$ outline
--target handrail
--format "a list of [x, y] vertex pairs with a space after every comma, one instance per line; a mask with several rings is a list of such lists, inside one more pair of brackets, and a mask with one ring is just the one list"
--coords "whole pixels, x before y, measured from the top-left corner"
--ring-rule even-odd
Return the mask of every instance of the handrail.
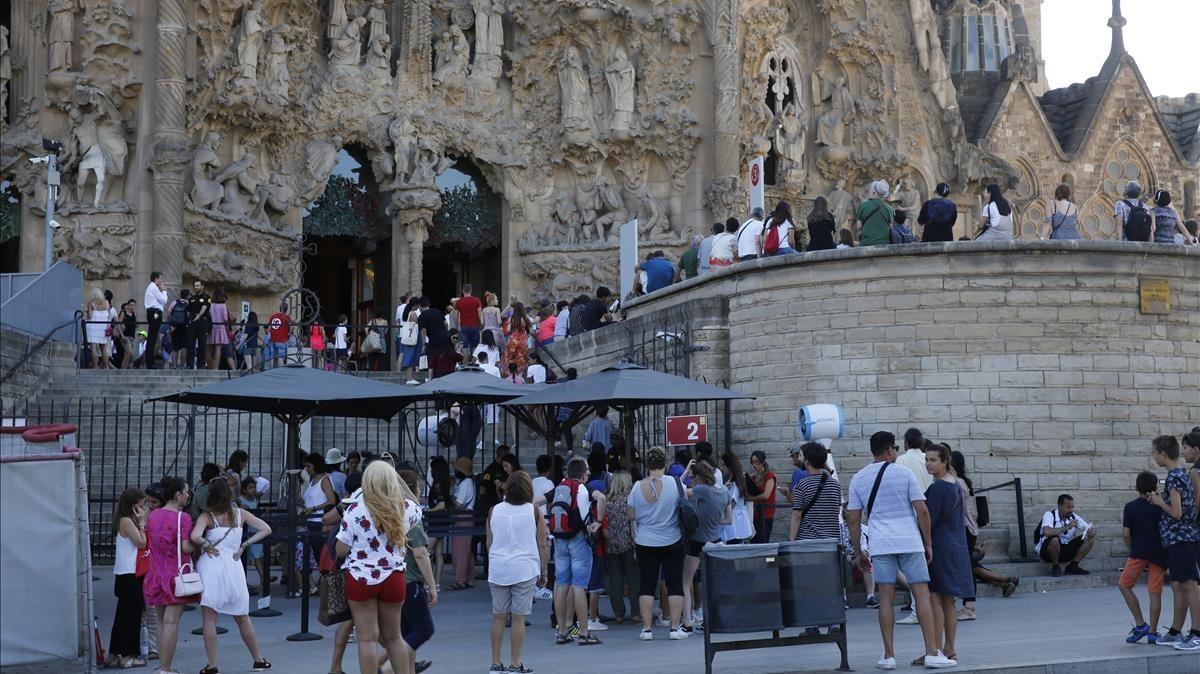
[[71, 320], [66, 321], [52, 329], [41, 338], [37, 344], [27, 350], [17, 362], [13, 365], [2, 375], [0, 375], [0, 383], [4, 383], [10, 379], [21, 366], [28, 362], [30, 358], [41, 350], [52, 338], [54, 334], [65, 327], [73, 325], [80, 321], [83, 315], [82, 310], [77, 310]]
[[1028, 552], [1026, 536], [1026, 526], [1023, 507], [1023, 498], [1022, 481], [1020, 477], [1016, 477], [1009, 481], [988, 487], [975, 490], [976, 496], [985, 492], [1010, 486], [1014, 486], [1016, 505], [1017, 523], [1019, 538], [1020, 555], [1022, 559], [1028, 558]]

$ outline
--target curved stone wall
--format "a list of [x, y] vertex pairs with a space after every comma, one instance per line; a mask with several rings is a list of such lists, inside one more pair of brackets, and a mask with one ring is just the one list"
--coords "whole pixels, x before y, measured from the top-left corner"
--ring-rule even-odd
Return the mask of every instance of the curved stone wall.
[[[1135, 472], [1152, 468], [1148, 441], [1161, 433], [1179, 434], [1200, 422], [1200, 248], [1095, 241], [999, 243], [960, 242], [828, 251], [744, 263], [627, 303], [628, 325], [676, 322], [692, 313], [693, 335], [709, 335], [703, 376], [757, 396], [755, 401], [735, 402], [732, 427], [735, 450], [765, 449], [779, 468], [787, 467], [786, 448], [796, 437], [797, 408], [810, 403], [838, 403], [846, 418], [845, 437], [833, 445], [844, 479], [871, 459], [865, 438], [879, 429], [901, 434], [912, 425], [966, 453], [971, 477], [981, 487], [1022, 477], [1027, 518], [1035, 518], [1062, 492], [1072, 492], [1081, 513], [1120, 548], [1120, 506], [1129, 500]], [[555, 345], [560, 358], [584, 362], [607, 342], [626, 339], [615, 326]], [[1171, 293], [1170, 314], [1154, 315], [1139, 312], [1139, 282], [1167, 278]], [[994, 520], [1016, 522], [1012, 492], [998, 492], [991, 499]], [[712, 336], [724, 329], [727, 339]]]

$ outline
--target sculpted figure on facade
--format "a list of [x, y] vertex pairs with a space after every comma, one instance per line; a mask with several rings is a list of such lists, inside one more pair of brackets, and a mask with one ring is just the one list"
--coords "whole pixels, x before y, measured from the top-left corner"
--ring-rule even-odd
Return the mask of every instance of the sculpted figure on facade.
[[611, 130], [619, 137], [629, 131], [635, 107], [635, 86], [636, 72], [623, 46], [617, 46], [612, 62], [606, 67], [605, 76], [610, 94], [612, 113]]
[[797, 182], [802, 188], [807, 169], [805, 156], [807, 143], [808, 127], [807, 112], [801, 107], [799, 111], [794, 103], [788, 103], [775, 122], [776, 132], [775, 142], [778, 153], [784, 160], [782, 168], [784, 179], [790, 182]]
[[369, 26], [368, 40], [367, 44], [372, 45], [378, 40], [383, 40], [390, 48], [390, 39], [387, 30], [388, 17], [387, 15], [386, 0], [370, 0], [370, 4], [366, 12], [366, 16]]
[[828, 206], [837, 227], [848, 227], [854, 219], [854, 197], [845, 189], [846, 179], [838, 179], [834, 189], [828, 196]]
[[83, 201], [84, 190], [90, 176], [94, 176], [96, 185], [92, 205], [97, 208], [110, 202], [109, 196], [115, 184], [120, 183], [125, 171], [128, 149], [122, 117], [111, 99], [97, 89], [86, 87], [85, 92], [87, 102], [84, 106], [71, 108], [69, 116], [72, 125], [69, 147], [65, 148], [68, 159], [65, 163], [74, 172], [78, 201]]
[[330, 66], [357, 66], [360, 62], [362, 29], [367, 20], [360, 16], [346, 22], [339, 35], [331, 41], [329, 60]]
[[49, 30], [47, 40], [49, 47], [49, 72], [68, 71], [73, 67], [73, 47], [75, 28], [75, 15], [78, 10], [78, 0], [50, 0], [47, 9], [49, 13]]
[[584, 70], [579, 50], [573, 45], [567, 48], [558, 75], [561, 92], [561, 127], [569, 134], [581, 133], [590, 135], [594, 128], [594, 118], [591, 103], [590, 85]]
[[223, 189], [223, 197], [218, 208], [221, 213], [234, 220], [245, 218], [251, 211], [252, 207], [258, 200], [258, 182], [249, 171], [257, 161], [257, 154], [246, 151], [240, 159], [228, 165], [214, 179], [221, 184]]
[[278, 173], [272, 173], [269, 183], [259, 184], [256, 190], [256, 196], [257, 200], [254, 211], [250, 216], [251, 220], [266, 224], [272, 224], [278, 230], [287, 229], [282, 217], [286, 215], [295, 204], [296, 198], [296, 191], [288, 183], [285, 177]]
[[408, 115], [403, 112], [399, 112], [393, 116], [388, 129], [389, 137], [393, 145], [393, 156], [394, 184], [406, 184], [413, 174], [416, 156], [415, 130]]
[[443, 32], [436, 49], [437, 55], [437, 66], [432, 75], [432, 79], [435, 85], [440, 85], [454, 89], [459, 89], [465, 86], [465, 79], [469, 69], [470, 47], [465, 35], [460, 27], [456, 25], [451, 25], [448, 31]]
[[941, 46], [936, 17], [928, 0], [909, 0], [910, 14], [913, 23], [914, 39], [917, 48], [919, 68], [928, 74], [931, 89], [942, 110], [957, 108], [957, 94], [949, 70], [949, 66]]
[[629, 220], [629, 214], [619, 188], [606, 176], [601, 179], [599, 194], [600, 201], [605, 213], [596, 219], [593, 229], [595, 240], [602, 242], [611, 242], [619, 227]]
[[814, 74], [820, 93], [820, 100], [826, 104], [826, 109], [818, 118], [817, 141], [821, 145], [836, 147], [843, 145], [847, 126], [852, 123], [855, 117], [856, 105], [854, 98], [847, 84], [845, 76], [839, 75], [831, 82], [822, 78], [820, 74]]
[[331, 41], [338, 39], [343, 33], [345, 28], [349, 21], [348, 15], [346, 9], [346, 0], [331, 0], [329, 20], [326, 33], [327, 38]]
[[576, 244], [579, 239], [578, 233], [582, 228], [582, 217], [578, 207], [567, 190], [560, 190], [555, 196], [555, 207], [556, 225], [552, 230], [547, 232], [547, 243], [551, 245], [564, 244]]
[[905, 176], [899, 180], [895, 189], [887, 200], [895, 203], [897, 208], [906, 211], [911, 219], [919, 212], [923, 201], [920, 191], [913, 186], [911, 178]]
[[265, 97], [270, 104], [285, 107], [289, 104], [290, 74], [288, 62], [290, 53], [295, 48], [288, 43], [285, 37], [288, 27], [284, 24], [273, 30], [271, 35], [263, 90]]
[[0, 125], [7, 123], [7, 99], [10, 82], [12, 81], [12, 73], [9, 38], [9, 29], [5, 26], [0, 26]]
[[471, 4], [474, 11], [475, 60], [471, 76], [487, 89], [493, 89], [502, 69], [502, 55], [504, 40], [503, 15], [506, 8], [501, 0], [472, 0]]
[[[74, 227], [64, 227], [55, 231], [53, 249], [56, 258], [68, 261], [82, 271], [85, 278], [90, 280], [122, 278], [129, 278], [131, 269], [135, 226], [131, 223], [111, 225], [90, 229], [77, 222]], [[79, 220], [88, 220], [86, 215]]]
[[307, 144], [305, 152], [305, 166], [309, 188], [303, 191], [304, 202], [308, 203], [319, 197], [324, 190], [329, 177], [337, 163], [337, 155], [342, 145], [342, 138], [336, 134], [331, 140], [317, 139], [312, 141]]
[[245, 10], [238, 27], [236, 38], [237, 76], [250, 84], [257, 82], [257, 69], [259, 53], [263, 43], [266, 26], [259, 0], [252, 0]]
[[384, 34], [372, 40], [368, 46], [368, 51], [365, 64], [367, 78], [375, 80], [385, 80], [391, 77], [390, 64], [391, 48], [389, 38]]
[[638, 189], [637, 196], [640, 202], [639, 216], [639, 230], [647, 241], [656, 242], [670, 241], [677, 237], [671, 228], [669, 220], [661, 204], [651, 192], [648, 185], [644, 184]]
[[208, 132], [194, 150], [192, 163], [193, 187], [191, 194], [192, 207], [197, 210], [210, 210], [219, 204], [224, 194], [224, 190], [220, 182], [209, 176], [222, 165], [217, 150], [221, 140], [216, 132]]

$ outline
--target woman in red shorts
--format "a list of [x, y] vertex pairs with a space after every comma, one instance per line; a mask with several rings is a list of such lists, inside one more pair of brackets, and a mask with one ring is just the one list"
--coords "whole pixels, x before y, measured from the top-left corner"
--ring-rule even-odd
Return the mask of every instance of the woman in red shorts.
[[173, 674], [173, 658], [177, 642], [180, 618], [185, 604], [199, 601], [199, 595], [180, 597], [175, 595], [174, 581], [183, 567], [192, 572], [190, 554], [193, 549], [189, 536], [193, 521], [183, 509], [189, 501], [190, 493], [186, 483], [178, 477], [165, 477], [160, 483], [164, 504], [147, 516], [146, 531], [150, 553], [150, 567], [143, 581], [143, 593], [146, 607], [155, 609], [158, 627], [159, 672]]
[[369, 464], [363, 474], [361, 494], [351, 500], [345, 511], [337, 537], [336, 553], [343, 561], [346, 595], [356, 631], [360, 668], [362, 672], [378, 672], [377, 643], [385, 648], [394, 671], [409, 672], [408, 653], [401, 636], [401, 613], [406, 591], [404, 576], [405, 564], [405, 537], [407, 529], [416, 524], [412, 517], [420, 519], [420, 512], [407, 513], [398, 475], [393, 467], [385, 461], [376, 461]]

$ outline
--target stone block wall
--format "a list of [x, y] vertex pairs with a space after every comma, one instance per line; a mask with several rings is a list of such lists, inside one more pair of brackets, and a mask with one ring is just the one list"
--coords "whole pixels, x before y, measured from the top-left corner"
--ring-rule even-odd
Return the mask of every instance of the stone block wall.
[[[731, 388], [754, 394], [755, 401], [734, 401], [733, 442], [740, 454], [762, 448], [777, 468], [787, 468], [786, 448], [795, 439], [797, 408], [815, 402], [841, 405], [846, 420], [845, 435], [833, 448], [844, 480], [871, 460], [866, 438], [881, 429], [901, 435], [911, 425], [965, 453], [971, 478], [981, 488], [1021, 477], [1028, 531], [1062, 491], [1072, 493], [1083, 517], [1100, 525], [1102, 555], [1120, 555], [1120, 507], [1129, 499], [1136, 472], [1153, 468], [1148, 441], [1162, 433], [1180, 434], [1200, 420], [1200, 249], [1111, 242], [948, 243], [831, 251], [751, 262], [627, 303], [629, 325], [673, 323], [683, 318], [709, 349], [694, 354], [692, 368], [703, 368], [707, 381], [725, 380]], [[559, 358], [585, 372], [621, 350], [627, 327], [611, 326], [554, 346]], [[1139, 278], [1168, 278], [1173, 301], [1169, 316], [1139, 313]], [[1016, 552], [1016, 505], [1010, 488], [990, 493], [993, 521], [1010, 527], [1010, 551]]]

